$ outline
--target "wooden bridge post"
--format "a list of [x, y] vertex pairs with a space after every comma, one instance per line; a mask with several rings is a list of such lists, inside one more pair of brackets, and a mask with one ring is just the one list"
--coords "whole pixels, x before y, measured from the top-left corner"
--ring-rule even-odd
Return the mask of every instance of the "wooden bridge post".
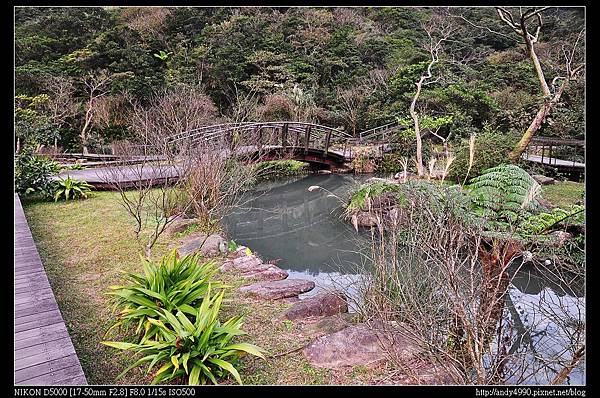
[[257, 126], [255, 129], [255, 136], [258, 135], [257, 140], [257, 145], [259, 150], [263, 149], [262, 148], [262, 126]]
[[282, 144], [283, 150], [285, 150], [287, 146], [288, 125], [287, 123], [286, 123], [284, 123], [282, 128], [281, 129]]
[[328, 131], [326, 135], [324, 152], [323, 153], [323, 157], [326, 157], [328, 153], [328, 149], [330, 144], [331, 132], [332, 131]]
[[544, 158], [545, 146], [542, 142], [542, 149], [541, 162], [543, 166], [544, 163]]
[[305, 134], [304, 153], [307, 154], [309, 149], [309, 145], [310, 139], [311, 130], [312, 126], [308, 125]]

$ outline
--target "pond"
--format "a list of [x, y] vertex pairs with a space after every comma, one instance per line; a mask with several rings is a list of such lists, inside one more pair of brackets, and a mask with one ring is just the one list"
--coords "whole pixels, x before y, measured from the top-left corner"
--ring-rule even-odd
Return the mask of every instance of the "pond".
[[[371, 234], [368, 230], [362, 229], [358, 232], [342, 218], [342, 206], [356, 187], [370, 176], [366, 175], [332, 174], [323, 175], [314, 174], [302, 177], [285, 178], [264, 182], [258, 185], [242, 208], [227, 218], [224, 223], [230, 237], [238, 243], [249, 247], [265, 260], [276, 260], [278, 266], [289, 272], [289, 278], [300, 278], [313, 280], [318, 287], [303, 296], [313, 295], [325, 289], [342, 288], [349, 297], [356, 299], [357, 295], [356, 285], [360, 278], [359, 270], [366, 264], [363, 253], [367, 253]], [[573, 277], [569, 284], [528, 265], [514, 269], [514, 275], [507, 300], [507, 306], [520, 334], [519, 343], [511, 348], [516, 351], [531, 348], [544, 351], [544, 357], [571, 358], [562, 349], [567, 343], [570, 328], [585, 319], [585, 302], [582, 278]], [[526, 378], [527, 384], [543, 384], [549, 382], [558, 369], [540, 365], [540, 369]], [[583, 360], [571, 373], [567, 382], [576, 385], [585, 383], [585, 368]], [[312, 186], [318, 186], [323, 189], [307, 190]], [[351, 305], [350, 311], [356, 310]]]

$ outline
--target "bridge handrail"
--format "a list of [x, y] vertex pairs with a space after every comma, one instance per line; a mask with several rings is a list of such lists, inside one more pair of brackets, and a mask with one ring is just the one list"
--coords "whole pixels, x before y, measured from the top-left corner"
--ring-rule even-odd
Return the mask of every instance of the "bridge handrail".
[[273, 122], [253, 122], [231, 123], [225, 123], [214, 125], [205, 126], [171, 135], [172, 136], [167, 137], [167, 142], [171, 143], [201, 135], [203, 133], [213, 133], [222, 134], [234, 130], [246, 130], [258, 127], [268, 128], [281, 127], [287, 123], [288, 127], [301, 126], [312, 126], [315, 128], [314, 132], [321, 131], [330, 131], [337, 136], [348, 138], [352, 137], [350, 134], [340, 130], [326, 126], [308, 122], [288, 121], [277, 121]]
[[378, 135], [383, 134], [394, 128], [405, 128], [405, 126], [401, 125], [396, 121], [395, 121], [379, 126], [360, 132], [358, 137], [361, 142], [364, 141], [369, 140]]

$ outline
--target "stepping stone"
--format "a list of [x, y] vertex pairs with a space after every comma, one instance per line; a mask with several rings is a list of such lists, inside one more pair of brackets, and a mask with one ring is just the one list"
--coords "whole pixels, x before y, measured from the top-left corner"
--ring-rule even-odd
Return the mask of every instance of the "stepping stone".
[[220, 270], [224, 272], [231, 270], [239, 270], [243, 272], [250, 272], [263, 264], [261, 259], [253, 255], [236, 258], [232, 260], [226, 262], [221, 265]]
[[372, 325], [361, 324], [348, 327], [332, 334], [326, 335], [317, 339], [302, 351], [305, 356], [313, 366], [317, 367], [333, 369], [346, 366], [367, 365], [378, 362], [388, 357], [386, 349], [393, 350], [394, 355], [398, 355], [403, 361], [410, 361], [419, 351], [418, 347], [398, 332], [385, 333], [381, 330], [377, 330]]
[[227, 245], [227, 241], [222, 236], [215, 234], [208, 236], [203, 233], [194, 233], [185, 238], [183, 245], [178, 250], [179, 255], [183, 256], [194, 253], [201, 252], [206, 257], [213, 257], [225, 252]]
[[268, 264], [262, 264], [249, 271], [242, 273], [242, 277], [247, 278], [257, 278], [264, 281], [271, 281], [282, 280], [287, 278], [289, 274], [285, 271], [274, 265]]
[[347, 298], [343, 294], [337, 293], [323, 292], [312, 297], [304, 299], [297, 303], [283, 314], [283, 318], [291, 320], [316, 316], [330, 316], [335, 314], [348, 312]]
[[315, 283], [312, 281], [301, 279], [284, 279], [284, 280], [261, 282], [239, 288], [240, 292], [242, 292], [260, 299], [273, 300], [294, 297], [311, 290], [315, 287]]

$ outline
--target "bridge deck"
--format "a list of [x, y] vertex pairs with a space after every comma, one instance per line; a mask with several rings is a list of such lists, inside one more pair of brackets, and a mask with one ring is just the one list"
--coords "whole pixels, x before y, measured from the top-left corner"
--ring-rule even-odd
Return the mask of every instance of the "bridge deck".
[[86, 379], [51, 288], [25, 217], [18, 195], [15, 194], [14, 213], [15, 240], [14, 245], [14, 379], [15, 385], [87, 385]]
[[524, 155], [523, 158], [530, 161], [547, 165], [563, 167], [572, 168], [585, 168], [585, 164], [583, 163], [547, 157], [544, 155], [543, 160], [541, 155]]

